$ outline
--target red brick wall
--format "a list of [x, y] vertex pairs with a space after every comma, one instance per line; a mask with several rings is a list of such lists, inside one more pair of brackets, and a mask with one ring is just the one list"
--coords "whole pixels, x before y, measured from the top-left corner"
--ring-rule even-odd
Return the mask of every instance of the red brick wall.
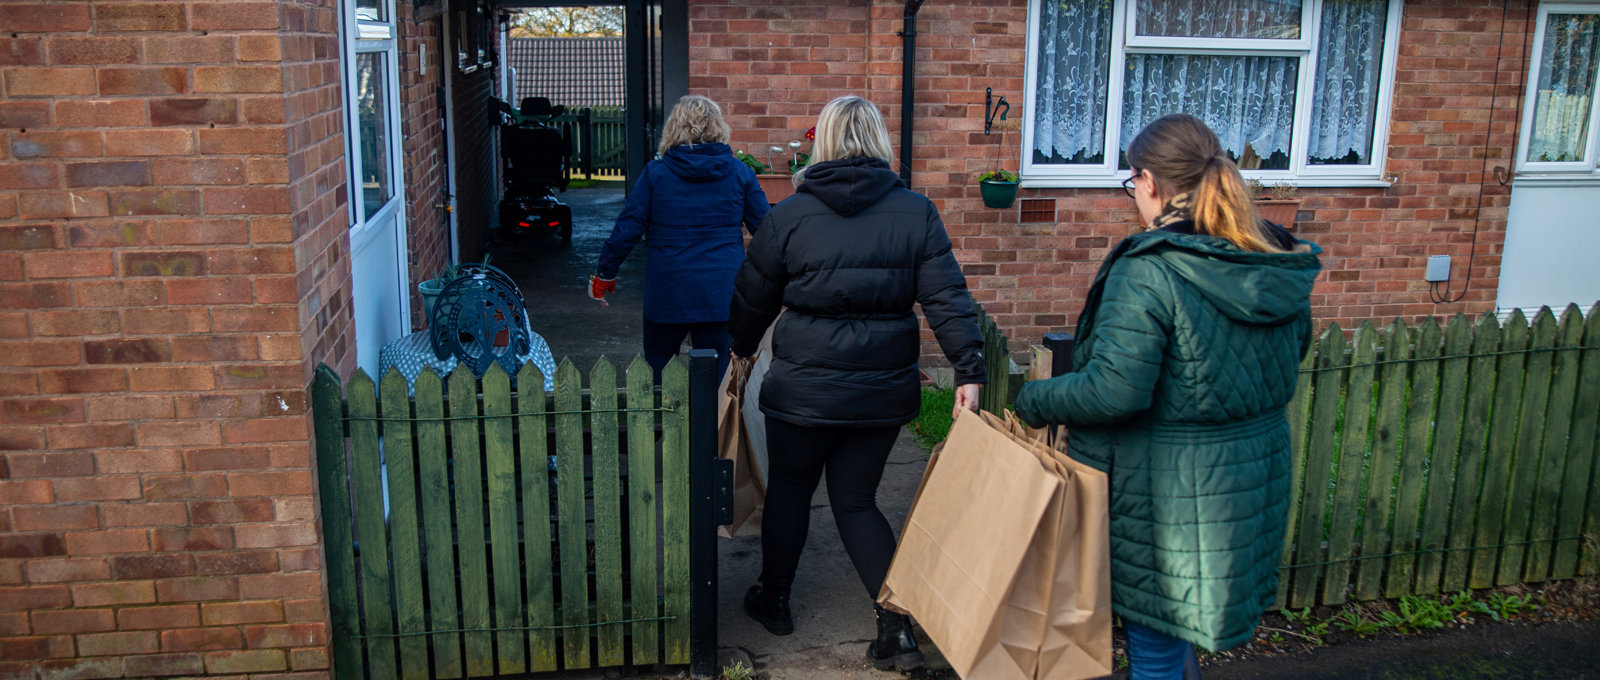
[[[1501, 39], [1502, 4], [1496, 0], [1409, 0], [1404, 10], [1386, 174], [1397, 178], [1387, 189], [1304, 189], [1298, 232], [1324, 246], [1324, 270], [1312, 300], [1319, 320], [1348, 326], [1366, 320], [1482, 312], [1493, 308], [1509, 190], [1484, 174], [1484, 143], [1492, 104], [1495, 130], [1487, 150], [1491, 166], [1508, 164], [1514, 146], [1518, 99], [1521, 95], [1526, 9], [1514, 2]], [[1008, 97], [1016, 121], [1026, 106], [1024, 92], [1027, 4], [1024, 0], [957, 0], [924, 4], [918, 19], [913, 185], [938, 204], [976, 297], [1022, 349], [1049, 331], [1070, 329], [1100, 261], [1117, 241], [1139, 228], [1132, 204], [1118, 189], [1022, 189], [1019, 199], [1054, 199], [1053, 218], [1021, 223], [1018, 207], [1003, 211], [983, 207], [973, 175], [992, 166], [997, 152], [1015, 170], [1021, 153], [1017, 127], [1001, 149], [998, 135], [982, 135], [984, 88]], [[734, 131], [734, 145], [765, 159], [767, 146], [800, 138], [827, 100], [842, 94], [860, 94], [878, 103], [899, 146], [902, 2], [833, 1], [797, 7], [779, 0], [690, 1], [690, 89], [723, 103]], [[1475, 226], [1478, 232], [1470, 287], [1459, 304], [1433, 304], [1421, 276], [1428, 255], [1450, 254], [1456, 263], [1455, 281], [1464, 279]], [[1493, 97], [1497, 49], [1501, 51], [1498, 98]], [[924, 353], [939, 354], [930, 342]]]
[[4, 7], [6, 38], [0, 39], [0, 380], [0, 676], [125, 677], [296, 673], [326, 675], [325, 615], [304, 388], [311, 367], [323, 360], [346, 370], [352, 363], [335, 1], [191, 2], [13, 2]]
[[[402, 110], [402, 134], [405, 144], [404, 181], [409, 201], [407, 233], [408, 269], [411, 282], [418, 282], [433, 278], [448, 261], [450, 252], [447, 216], [442, 206], [448, 203], [445, 172], [443, 117], [439, 96], [443, 83], [443, 75], [450, 68], [442, 52], [441, 33], [442, 19], [437, 18], [421, 23], [410, 22], [414, 4], [400, 1], [397, 5], [401, 38], [399, 50]], [[421, 299], [412, 286], [412, 324], [415, 330], [426, 326]], [[422, 55], [426, 52], [425, 73]]]
[[[498, 65], [481, 66], [468, 73], [455, 68], [453, 53], [450, 58], [451, 63], [453, 120], [453, 147], [450, 151], [456, 179], [456, 216], [460, 259], [464, 262], [474, 262], [482, 260], [499, 192], [496, 184], [498, 161], [495, 132], [489, 125], [486, 110], [486, 99], [500, 95], [497, 87]], [[451, 7], [472, 5], [456, 0]], [[470, 11], [456, 16], [473, 16]]]

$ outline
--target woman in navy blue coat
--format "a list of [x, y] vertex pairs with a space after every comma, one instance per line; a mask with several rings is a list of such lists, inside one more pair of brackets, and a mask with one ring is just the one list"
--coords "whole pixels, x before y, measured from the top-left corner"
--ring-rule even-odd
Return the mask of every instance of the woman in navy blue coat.
[[752, 169], [735, 157], [727, 143], [730, 131], [717, 104], [704, 96], [688, 95], [678, 101], [665, 123], [658, 158], [647, 164], [602, 250], [590, 288], [590, 297], [600, 300], [615, 287], [618, 270], [640, 238], [647, 236], [650, 248], [644, 292], [643, 333], [645, 359], [659, 376], [663, 367], [677, 353], [686, 335], [697, 349], [717, 350], [719, 377], [726, 366], [730, 342], [728, 323], [734, 278], [744, 258], [742, 227], [753, 233], [770, 207]]

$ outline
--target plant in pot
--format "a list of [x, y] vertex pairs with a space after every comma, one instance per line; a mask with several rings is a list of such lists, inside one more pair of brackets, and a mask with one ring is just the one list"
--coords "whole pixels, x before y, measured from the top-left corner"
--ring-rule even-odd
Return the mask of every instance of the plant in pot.
[[[444, 266], [435, 277], [421, 282], [417, 284], [418, 291], [422, 299], [425, 319], [431, 319], [433, 307], [440, 293], [454, 280], [469, 273], [476, 266], [470, 263], [465, 264], [451, 264]], [[488, 268], [490, 256], [487, 252], [482, 262], [476, 265], [478, 269]]]
[[1019, 177], [1015, 173], [1001, 169], [988, 171], [979, 174], [976, 178], [980, 185], [980, 190], [983, 202], [987, 207], [996, 208], [1009, 208], [1013, 203], [1018, 192]]
[[1259, 217], [1287, 229], [1293, 228], [1302, 200], [1296, 196], [1297, 186], [1288, 182], [1281, 182], [1270, 186], [1252, 178], [1248, 183], [1251, 194], [1256, 197], [1255, 205]]

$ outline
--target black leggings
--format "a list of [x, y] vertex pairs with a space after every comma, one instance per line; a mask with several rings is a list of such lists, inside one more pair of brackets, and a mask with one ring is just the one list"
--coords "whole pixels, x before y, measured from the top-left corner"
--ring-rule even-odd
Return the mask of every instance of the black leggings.
[[768, 417], [766, 421], [769, 468], [769, 479], [762, 523], [763, 583], [792, 583], [809, 529], [810, 503], [821, 477], [826, 473], [829, 501], [845, 548], [870, 598], [876, 598], [886, 575], [896, 546], [893, 530], [876, 505], [875, 495], [889, 454], [898, 435], [900, 427], [851, 428], [798, 426]]

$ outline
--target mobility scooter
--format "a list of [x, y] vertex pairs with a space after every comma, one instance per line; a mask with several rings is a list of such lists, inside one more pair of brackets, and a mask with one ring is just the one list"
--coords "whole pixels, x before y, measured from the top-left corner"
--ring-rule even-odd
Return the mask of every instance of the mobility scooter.
[[491, 101], [491, 113], [497, 120], [501, 134], [501, 156], [506, 191], [498, 206], [501, 233], [514, 236], [519, 244], [525, 234], [555, 234], [566, 244], [572, 243], [572, 209], [555, 197], [555, 191], [565, 191], [568, 185], [567, 168], [569, 153], [568, 142], [551, 121], [565, 111], [565, 106], [552, 104], [546, 97], [529, 97], [522, 100], [519, 109], [521, 121], [515, 122], [508, 105], [497, 99]]

